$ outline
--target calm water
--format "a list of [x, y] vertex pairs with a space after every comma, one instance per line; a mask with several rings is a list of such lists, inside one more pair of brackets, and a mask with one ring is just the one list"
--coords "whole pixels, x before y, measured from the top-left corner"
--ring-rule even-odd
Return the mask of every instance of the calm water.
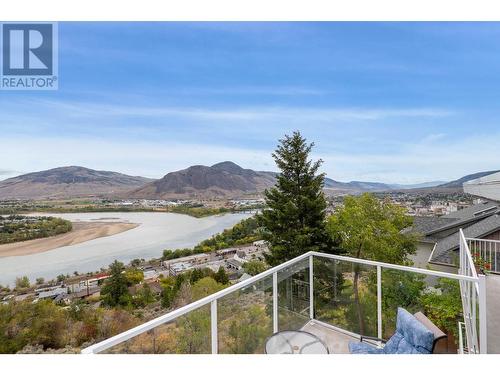
[[164, 249], [191, 247], [214, 234], [232, 226], [241, 220], [250, 216], [249, 214], [229, 214], [198, 219], [185, 215], [169, 213], [152, 213], [148, 212], [126, 213], [89, 213], [55, 214], [50, 215], [74, 221], [115, 221], [141, 224], [136, 228], [112, 236], [100, 238], [74, 245], [67, 246], [37, 254], [22, 256], [0, 258], [0, 284], [4, 285], [8, 284], [12, 285], [16, 277], [27, 275], [33, 283], [37, 277], [43, 277], [47, 280], [54, 278], [60, 274], [71, 274], [75, 271], [82, 272], [96, 271], [117, 259], [126, 263], [135, 258], [157, 258], [161, 256]]

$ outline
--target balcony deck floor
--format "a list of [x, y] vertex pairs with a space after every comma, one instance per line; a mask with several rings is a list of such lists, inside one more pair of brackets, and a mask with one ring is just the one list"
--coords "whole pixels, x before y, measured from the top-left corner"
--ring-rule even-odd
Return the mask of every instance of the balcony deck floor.
[[486, 290], [487, 322], [487, 340], [488, 338], [487, 349], [488, 353], [496, 354], [500, 354], [500, 319], [499, 315], [500, 307], [500, 275], [495, 275], [491, 274], [486, 277]]
[[304, 325], [301, 330], [311, 333], [315, 335], [321, 339], [327, 346], [329, 350], [330, 354], [349, 354], [349, 350], [348, 346], [349, 342], [358, 340], [355, 337], [341, 332], [325, 325], [314, 321], [310, 321]]

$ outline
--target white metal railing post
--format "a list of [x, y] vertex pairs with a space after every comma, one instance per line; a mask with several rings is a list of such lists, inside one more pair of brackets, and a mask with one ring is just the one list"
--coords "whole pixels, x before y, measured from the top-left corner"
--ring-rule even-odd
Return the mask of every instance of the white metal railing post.
[[212, 354], [218, 354], [218, 329], [217, 324], [218, 326], [217, 315], [217, 300], [215, 300], [211, 302], [211, 346]]
[[[486, 275], [478, 275], [479, 279], [478, 283], [479, 287], [479, 320], [479, 328], [480, 350], [480, 354], [487, 354], [487, 321], [486, 298]], [[476, 322], [473, 323], [476, 324]]]
[[464, 347], [463, 338], [462, 325], [463, 323], [459, 321], [458, 324], [459, 345], [458, 352], [459, 350], [459, 354], [464, 354]]
[[313, 256], [312, 254], [309, 258], [309, 283], [310, 307], [309, 305], [310, 319], [314, 319], [314, 285], [313, 264]]
[[277, 272], [274, 272], [273, 275], [273, 333], [279, 332], [278, 331], [278, 281]]
[[477, 336], [477, 331], [475, 327], [475, 302], [476, 292], [480, 290], [475, 288], [477, 279], [477, 274], [474, 267], [474, 262], [470, 251], [469, 244], [463, 233], [461, 228], [459, 232], [460, 260], [459, 274], [469, 276], [473, 276], [476, 280], [473, 282], [467, 282], [463, 280], [459, 280], [464, 319], [464, 323], [466, 335], [466, 341], [469, 353], [476, 353], [478, 343]]
[[382, 339], [382, 268], [379, 264], [377, 267], [377, 328], [378, 338]]

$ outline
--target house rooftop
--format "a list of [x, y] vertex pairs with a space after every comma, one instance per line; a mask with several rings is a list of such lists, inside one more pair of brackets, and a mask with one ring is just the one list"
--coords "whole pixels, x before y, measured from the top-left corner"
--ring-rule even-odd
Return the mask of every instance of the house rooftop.
[[413, 226], [405, 230], [405, 232], [410, 233], [419, 233], [423, 235], [427, 235], [433, 232], [438, 228], [445, 227], [460, 220], [457, 218], [449, 218], [445, 216], [440, 217], [430, 216], [415, 216], [414, 219]]
[[445, 216], [446, 218], [451, 219], [467, 220], [471, 219], [478, 218], [491, 214], [499, 209], [499, 203], [490, 201], [487, 201], [474, 205], [468, 207], [451, 213]]
[[38, 298], [42, 299], [47, 298], [54, 298], [59, 295], [65, 293], [67, 293], [67, 288], [61, 288], [63, 287], [41, 292], [38, 294]]
[[[431, 262], [451, 264], [455, 263], [458, 249], [459, 233], [457, 232], [437, 241], [436, 245], [430, 259]], [[482, 238], [496, 231], [500, 230], [500, 215], [498, 213], [487, 217], [463, 229], [465, 237], [470, 238]]]
[[463, 229], [465, 236], [471, 238], [482, 238], [490, 234], [500, 230], [500, 203], [492, 201], [486, 201], [440, 217], [424, 217], [416, 216], [412, 227], [406, 229], [405, 233], [418, 233], [422, 235], [421, 242], [436, 243], [431, 255], [429, 261], [433, 263], [449, 264], [451, 265], [456, 263], [456, 251], [458, 248], [459, 229]]

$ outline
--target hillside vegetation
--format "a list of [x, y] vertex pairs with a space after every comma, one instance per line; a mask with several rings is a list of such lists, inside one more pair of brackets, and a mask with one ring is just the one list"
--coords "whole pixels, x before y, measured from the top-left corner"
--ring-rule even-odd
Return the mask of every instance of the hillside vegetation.
[[63, 219], [51, 217], [32, 217], [16, 215], [10, 215], [12, 216], [4, 217], [0, 216], [0, 244], [4, 244], [48, 237], [68, 232], [72, 230], [72, 226], [71, 222]]
[[176, 259], [196, 254], [207, 253], [235, 246], [239, 246], [249, 244], [262, 238], [257, 221], [256, 217], [252, 217], [242, 220], [233, 227], [225, 230], [221, 233], [215, 235], [208, 239], [201, 242], [192, 249], [188, 248], [182, 249], [177, 249], [173, 250], [169, 249], [164, 250], [162, 259], [167, 260]]

